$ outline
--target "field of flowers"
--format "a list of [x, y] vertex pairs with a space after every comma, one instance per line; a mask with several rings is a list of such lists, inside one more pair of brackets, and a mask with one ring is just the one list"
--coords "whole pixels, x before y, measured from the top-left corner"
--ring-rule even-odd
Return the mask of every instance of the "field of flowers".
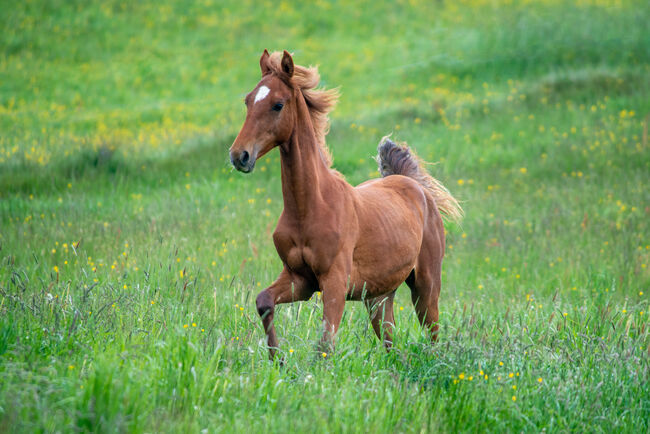
[[[650, 176], [650, 5], [636, 0], [512, 0], [314, 2], [197, 1], [28, 1], [3, 7], [0, 37], [0, 432], [68, 431], [173, 432], [307, 431], [311, 432], [584, 431], [647, 432], [650, 428]], [[324, 87], [341, 87], [328, 141], [337, 167], [353, 185], [379, 175], [373, 157], [380, 137], [391, 132], [435, 164], [430, 169], [462, 203], [467, 216], [460, 225], [448, 224], [441, 301], [441, 340], [433, 347], [418, 326], [407, 287], [397, 290], [395, 350], [387, 354], [375, 337], [362, 304], [347, 303], [335, 353], [324, 359], [315, 349], [322, 327], [320, 298], [279, 308], [275, 318], [285, 366], [269, 362], [253, 300], [281, 269], [270, 235], [282, 208], [278, 152], [267, 154], [250, 176], [234, 172], [226, 154], [245, 117], [244, 96], [259, 80], [258, 59], [263, 49], [293, 51], [296, 64], [318, 64]]]

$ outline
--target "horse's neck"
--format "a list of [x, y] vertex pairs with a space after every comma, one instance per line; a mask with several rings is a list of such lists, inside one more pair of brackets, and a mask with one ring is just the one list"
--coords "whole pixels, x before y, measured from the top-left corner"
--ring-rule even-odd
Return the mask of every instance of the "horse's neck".
[[281, 159], [282, 187], [284, 203], [284, 212], [300, 221], [307, 217], [307, 212], [316, 210], [323, 203], [323, 196], [333, 176], [324, 159], [312, 125], [307, 106], [302, 95], [298, 95], [297, 113], [296, 124], [291, 138], [287, 144], [281, 147]]

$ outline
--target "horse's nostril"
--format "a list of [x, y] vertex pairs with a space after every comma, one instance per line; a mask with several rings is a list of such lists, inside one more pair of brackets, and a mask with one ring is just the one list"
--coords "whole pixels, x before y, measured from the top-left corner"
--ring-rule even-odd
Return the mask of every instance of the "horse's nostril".
[[240, 157], [240, 161], [242, 165], [246, 165], [248, 163], [250, 156], [248, 152], [247, 151], [243, 151]]

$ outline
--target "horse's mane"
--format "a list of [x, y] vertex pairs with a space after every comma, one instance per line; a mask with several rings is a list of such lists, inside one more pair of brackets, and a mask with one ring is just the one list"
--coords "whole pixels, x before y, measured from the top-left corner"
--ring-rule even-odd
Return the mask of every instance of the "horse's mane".
[[[317, 140], [321, 148], [322, 154], [328, 166], [332, 165], [332, 158], [324, 138], [329, 131], [329, 119], [328, 114], [333, 109], [337, 102], [339, 95], [338, 89], [315, 89], [319, 83], [320, 77], [317, 67], [312, 66], [306, 67], [298, 65], [294, 65], [294, 72], [290, 83], [296, 88], [301, 90], [307, 104]], [[282, 72], [281, 63], [283, 52], [272, 52], [270, 56], [268, 63], [271, 70], [278, 75]]]

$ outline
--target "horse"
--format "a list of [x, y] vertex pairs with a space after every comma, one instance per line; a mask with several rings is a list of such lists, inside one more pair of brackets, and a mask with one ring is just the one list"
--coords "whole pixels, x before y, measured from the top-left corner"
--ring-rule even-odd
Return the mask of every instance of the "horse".
[[281, 181], [284, 207], [273, 235], [274, 244], [283, 266], [276, 280], [256, 297], [256, 307], [264, 328], [270, 359], [274, 358], [279, 345], [273, 321], [276, 305], [307, 300], [316, 292], [320, 291], [323, 305], [323, 334], [318, 347], [322, 352], [333, 351], [346, 300], [362, 301], [368, 310], [373, 329], [388, 351], [392, 348], [394, 323], [393, 304], [396, 289], [404, 281], [410, 289], [412, 301], [420, 323], [428, 332], [433, 343], [437, 340], [442, 261], [445, 249], [445, 235], [441, 213], [451, 220], [459, 220], [464, 213], [458, 202], [440, 182], [427, 173], [422, 160], [404, 144], [397, 144], [385, 136], [380, 142], [376, 159], [382, 176], [353, 187], [335, 170], [325, 140], [329, 127], [328, 114], [336, 103], [339, 95], [336, 89], [316, 89], [320, 79], [317, 68], [294, 65], [291, 53], [264, 51], [260, 59], [261, 80], [245, 98], [247, 112], [244, 124], [229, 150], [230, 161], [236, 170], [246, 173], [252, 172], [257, 161], [274, 148], [279, 148], [281, 163]]

